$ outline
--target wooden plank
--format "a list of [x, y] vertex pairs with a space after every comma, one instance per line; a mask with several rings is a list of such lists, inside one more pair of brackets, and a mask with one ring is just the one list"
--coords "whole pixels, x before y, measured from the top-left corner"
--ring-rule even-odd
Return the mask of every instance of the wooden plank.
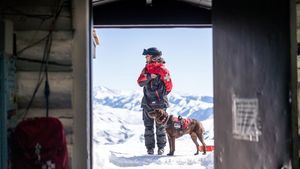
[[[54, 16], [54, 12], [55, 12], [57, 7], [56, 4], [43, 6], [33, 5], [34, 4], [28, 5], [23, 5], [19, 4], [17, 5], [11, 6], [8, 8], [4, 8], [3, 13], [6, 19], [13, 21], [15, 30], [49, 30], [50, 26], [51, 28], [52, 26]], [[56, 24], [54, 28], [56, 30], [72, 30], [72, 24], [71, 9], [69, 5], [64, 5], [63, 9], [62, 10], [57, 19]]]
[[38, 1], [34, 0], [28, 0], [24, 1], [16, 0], [4, 0], [5, 5], [3, 6], [16, 6], [18, 7], [23, 6], [21, 7], [30, 6], [34, 7], [45, 6], [55, 6], [57, 3], [57, 1], [41, 0]]
[[[49, 61], [58, 62], [58, 63], [67, 64], [71, 64], [72, 62], [72, 40], [53, 40], [49, 57]], [[21, 49], [23, 52], [18, 54], [18, 57], [32, 59], [42, 60], [45, 46], [45, 41], [29, 48], [25, 50], [22, 50], [25, 48], [29, 46], [27, 45], [31, 45], [26, 41], [18, 40], [17, 43], [17, 49], [18, 53]]]
[[73, 153], [73, 145], [74, 144], [70, 145], [71, 144], [67, 145], [68, 153], [68, 168], [72, 169], [72, 165]]
[[[300, 43], [300, 26], [298, 27], [297, 28], [297, 43]], [[300, 20], [300, 18], [298, 19]], [[300, 22], [300, 21], [299, 21], [299, 22]]]
[[[20, 40], [25, 41], [29, 43], [32, 43], [34, 41], [40, 40], [48, 34], [48, 31], [34, 30], [29, 30], [25, 31], [15, 31], [17, 39]], [[53, 34], [53, 40], [72, 40], [73, 38], [73, 31], [54, 31]]]
[[72, 134], [73, 134], [73, 123], [74, 123], [73, 119], [59, 118], [59, 119], [62, 123], [65, 129], [65, 131], [67, 135]]
[[66, 135], [67, 144], [74, 144], [74, 140], [73, 142], [74, 138], [73, 140], [73, 134], [68, 133], [64, 134]]
[[[49, 112], [49, 116], [63, 119], [72, 119], [73, 117], [73, 110], [71, 109], [50, 109]], [[43, 108], [33, 108], [29, 110], [27, 116], [28, 117], [32, 118], [33, 117], [38, 117], [45, 116], [45, 111], [47, 111]], [[25, 112], [25, 109], [18, 109], [18, 113], [21, 113]]]
[[[296, 18], [297, 22], [296, 25], [297, 23], [297, 28], [300, 28], [300, 4], [297, 4], [296, 7], [296, 12], [297, 20]], [[299, 42], [299, 41], [298, 40], [298, 42]]]
[[[61, 93], [59, 92], [55, 93], [53, 91], [49, 100], [49, 108], [70, 108], [72, 107], [71, 98], [71, 94], [65, 93]], [[44, 98], [45, 97], [37, 95], [39, 96], [36, 96], [31, 106], [31, 107], [36, 108], [42, 108], [46, 107], [46, 104], [44, 100]], [[18, 107], [23, 108], [25, 108], [28, 104], [30, 100], [31, 96], [27, 95], [29, 96], [19, 96], [18, 99]]]
[[[300, 25], [299, 25], [299, 27], [297, 27], [297, 43], [300, 43]], [[300, 17], [299, 17], [300, 20]], [[300, 23], [299, 23], [300, 24]]]
[[[72, 108], [72, 98], [73, 80], [72, 73], [61, 73], [63, 72], [56, 73], [50, 72], [49, 75], [50, 94], [49, 103], [49, 107], [58, 109], [59, 108]], [[17, 83], [18, 89], [17, 96], [18, 108], [25, 108], [28, 104], [35, 89], [37, 85], [38, 77], [38, 72], [17, 72]], [[45, 108], [44, 87], [44, 82], [40, 87], [40, 88], [36, 94], [34, 101], [32, 104], [32, 108]]]
[[[49, 109], [49, 116], [58, 118], [62, 123], [64, 126], [66, 134], [73, 134], [73, 110], [71, 109]], [[46, 117], [46, 109], [42, 108], [40, 109], [32, 108], [34, 109], [29, 109], [29, 110], [26, 115], [25, 118]], [[25, 109], [18, 109], [16, 115], [12, 116], [10, 120], [10, 123], [14, 123], [15, 124], [10, 124], [10, 127], [15, 127], [24, 117]]]
[[[15, 30], [19, 31], [20, 30], [24, 31], [25, 30], [49, 30], [52, 23], [50, 20], [42, 21], [40, 19], [34, 18], [29, 18], [22, 16], [8, 16], [4, 18], [13, 21]], [[72, 22], [71, 18], [67, 17], [58, 17], [54, 30], [65, 30], [72, 31]], [[43, 25], [42, 23], [43, 22]]]
[[[16, 65], [18, 71], [37, 72], [40, 70], [41, 63], [39, 63], [40, 61], [33, 60], [31, 61], [21, 60], [17, 60]], [[48, 67], [48, 71], [51, 72], [72, 72], [73, 70], [72, 64], [68, 63], [56, 62], [49, 62]]]
[[[16, 31], [17, 41], [17, 49], [18, 53], [17, 68], [18, 71], [39, 71], [40, 69], [41, 59], [43, 56], [45, 40], [41, 41], [43, 39], [48, 35], [48, 31]], [[72, 58], [71, 56], [73, 32], [69, 31], [55, 31], [53, 34], [53, 41], [49, 61], [48, 71], [59, 72], [59, 71], [66, 72], [72, 72]], [[31, 44], [36, 44], [29, 48], [22, 52], [24, 48], [33, 45]], [[35, 42], [39, 42], [38, 44]]]

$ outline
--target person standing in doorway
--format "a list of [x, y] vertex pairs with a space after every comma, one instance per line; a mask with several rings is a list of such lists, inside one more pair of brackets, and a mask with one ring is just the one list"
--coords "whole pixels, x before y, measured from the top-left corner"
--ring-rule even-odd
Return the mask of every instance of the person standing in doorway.
[[152, 47], [144, 50], [142, 54], [146, 56], [146, 64], [139, 77], [137, 81], [140, 87], [143, 87], [143, 94], [144, 94], [142, 99], [141, 106], [143, 109], [143, 119], [145, 130], [144, 135], [145, 141], [145, 145], [147, 149], [147, 153], [151, 155], [154, 154], [155, 143], [154, 130], [154, 123], [156, 130], [156, 138], [158, 150], [158, 155], [162, 155], [164, 152], [164, 148], [166, 144], [166, 134], [164, 124], [159, 125], [155, 123], [153, 119], [149, 117], [148, 112], [152, 111], [157, 108], [161, 108], [166, 110], [169, 105], [167, 95], [171, 92], [172, 88], [172, 82], [169, 71], [166, 69], [164, 60], [161, 56], [162, 52], [155, 47]]

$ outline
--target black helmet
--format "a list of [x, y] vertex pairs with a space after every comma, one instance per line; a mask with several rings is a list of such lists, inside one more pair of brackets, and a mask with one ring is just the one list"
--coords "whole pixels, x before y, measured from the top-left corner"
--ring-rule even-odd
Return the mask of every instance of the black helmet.
[[148, 55], [157, 56], [161, 56], [162, 54], [161, 50], [160, 52], [156, 47], [150, 47], [152, 48], [144, 49], [144, 50], [142, 54], [145, 55], [150, 54]]

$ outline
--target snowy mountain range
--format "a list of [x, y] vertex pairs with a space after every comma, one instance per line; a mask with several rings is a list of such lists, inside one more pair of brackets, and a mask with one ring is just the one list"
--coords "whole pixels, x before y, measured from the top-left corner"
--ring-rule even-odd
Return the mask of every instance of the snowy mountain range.
[[[180, 115], [185, 117], [193, 118], [199, 120], [205, 120], [213, 115], [213, 97], [209, 96], [185, 95], [180, 94], [172, 92], [168, 97], [170, 105], [171, 106], [167, 109], [168, 113], [175, 115]], [[94, 87], [93, 98], [94, 105], [101, 105], [108, 106], [114, 108], [118, 108], [130, 110], [135, 111], [142, 111], [141, 107], [140, 107], [143, 94], [142, 91], [126, 91], [114, 90], [104, 87]]]
[[[176, 152], [179, 156], [170, 157], [165, 155], [161, 156], [155, 155], [150, 156], [146, 154], [144, 143], [144, 127], [142, 119], [142, 110], [140, 106], [142, 97], [142, 91], [129, 91], [110, 89], [106, 87], [95, 87], [93, 91], [93, 145], [94, 149], [93, 154], [94, 158], [93, 169], [117, 169], [125, 167], [128, 169], [157, 169], [155, 168], [176, 169], [186, 168], [193, 169], [213, 169], [213, 152], [203, 156], [194, 156], [195, 147], [188, 134], [176, 140]], [[171, 106], [167, 109], [168, 114], [179, 115], [197, 119], [201, 121], [205, 129], [204, 137], [207, 145], [213, 145], [214, 140], [213, 125], [213, 98], [209, 96], [205, 96], [185, 95], [172, 92], [168, 97]], [[168, 145], [165, 151], [168, 152]]]

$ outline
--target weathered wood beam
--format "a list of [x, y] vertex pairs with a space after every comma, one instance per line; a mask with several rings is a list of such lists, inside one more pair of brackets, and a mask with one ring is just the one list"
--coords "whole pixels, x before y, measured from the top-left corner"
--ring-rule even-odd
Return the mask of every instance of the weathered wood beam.
[[[73, 78], [72, 73], [54, 73], [50, 72], [49, 75], [50, 92], [49, 103], [49, 108], [56, 108], [54, 109], [63, 108], [72, 108], [72, 98]], [[17, 96], [18, 108], [25, 108], [28, 104], [31, 98], [38, 81], [38, 77], [39, 73], [37, 72], [17, 72], [17, 80], [18, 92]], [[32, 108], [45, 108], [44, 83], [43, 83], [38, 91], [32, 104]]]

